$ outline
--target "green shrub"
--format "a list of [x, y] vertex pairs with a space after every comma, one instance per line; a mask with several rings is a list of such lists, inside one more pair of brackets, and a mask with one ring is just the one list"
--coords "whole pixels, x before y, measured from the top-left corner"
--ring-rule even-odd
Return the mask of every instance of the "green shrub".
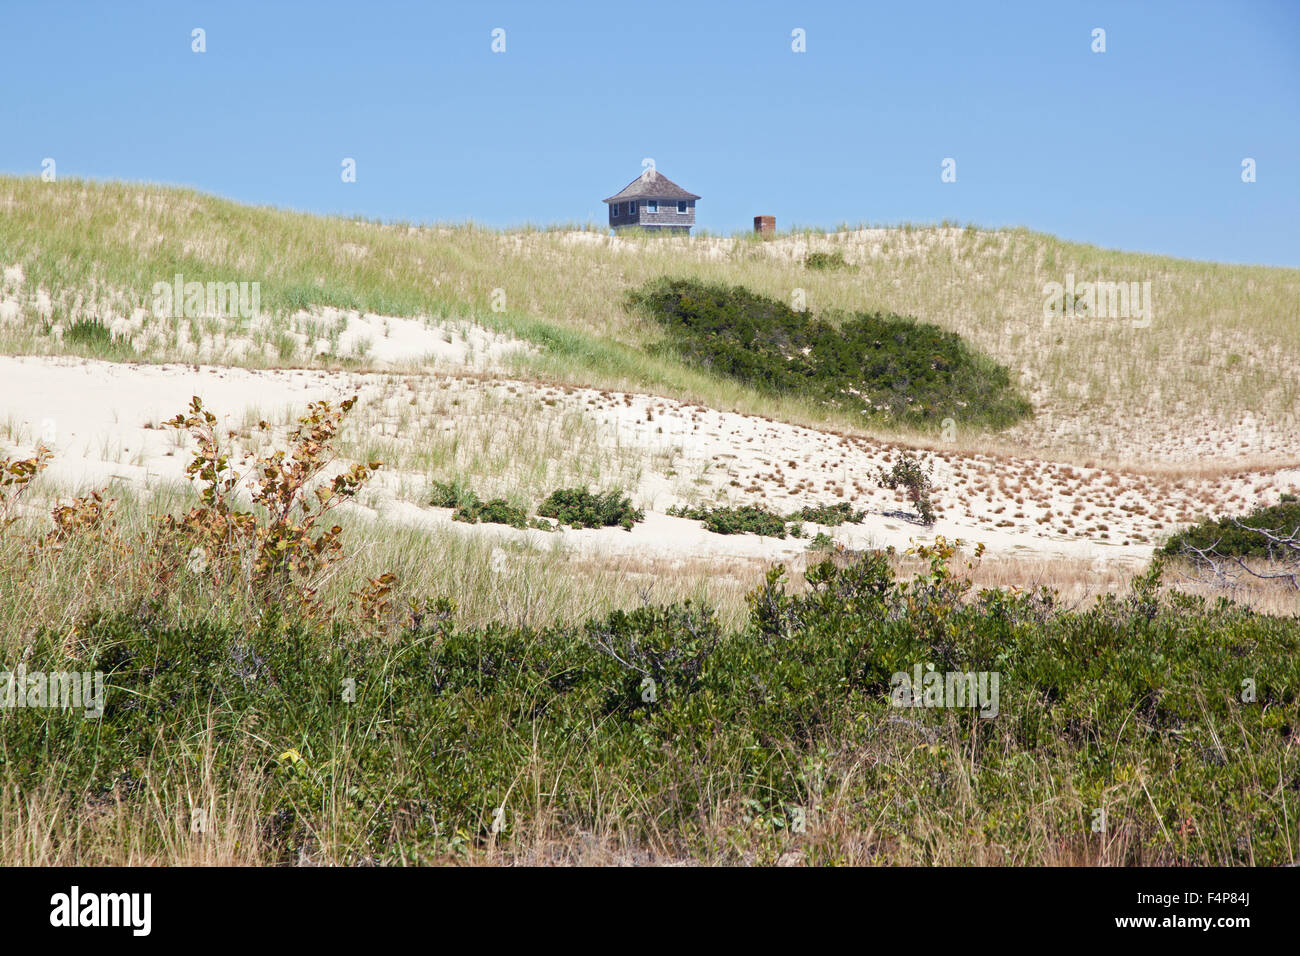
[[432, 481], [429, 502], [431, 506], [453, 508], [452, 520], [469, 523], [491, 523], [502, 524], [517, 528], [538, 527], [537, 522], [531, 522], [525, 510], [514, 506], [501, 497], [483, 502], [476, 493], [459, 479], [451, 482]]
[[811, 540], [808, 545], [808, 550], [813, 551], [821, 551], [830, 552], [835, 550], [835, 540], [824, 532], [818, 532]]
[[622, 669], [624, 676], [610, 702], [621, 710], [633, 710], [665, 705], [688, 696], [700, 688], [706, 663], [723, 635], [712, 609], [693, 605], [689, 600], [684, 605], [661, 607], [645, 606], [629, 612], [614, 611], [601, 621], [591, 621], [586, 625], [585, 634], [590, 644]]
[[[840, 863], [844, 849], [835, 836], [791, 833], [791, 809], [827, 814], [838, 830], [873, 833], [883, 861], [976, 862], [1003, 846], [1002, 861], [1041, 863], [1098, 846], [1087, 826], [1091, 807], [1106, 807], [1109, 832], [1125, 836], [1114, 862], [1272, 866], [1295, 861], [1294, 823], [1300, 810], [1293, 736], [1300, 717], [1300, 631], [1294, 621], [1141, 587], [1128, 597], [1106, 597], [1087, 610], [1061, 610], [1048, 594], [985, 592], [973, 599], [948, 567], [950, 549], [935, 548], [928, 573], [897, 581], [884, 553], [809, 567], [803, 593], [792, 593], [778, 568], [751, 596], [748, 623], [725, 635], [708, 608], [687, 604], [620, 610], [577, 627], [456, 626], [449, 602], [427, 602], [402, 625], [399, 640], [360, 640], [346, 624], [265, 614], [251, 624], [227, 622], [197, 606], [184, 619], [150, 608], [81, 620], [74, 646], [62, 627], [36, 631], [26, 643], [31, 671], [99, 671], [106, 675], [105, 709], [98, 721], [38, 706], [7, 710], [0, 783], [24, 793], [54, 781], [79, 805], [120, 807], [127, 821], [150, 810], [160, 787], [189, 780], [199, 759], [205, 787], [228, 799], [247, 794], [271, 856], [290, 863], [328, 839], [344, 862], [431, 863], [491, 846], [533, 846], [517, 822], [546, 814], [576, 835], [612, 823], [629, 840], [668, 841], [679, 853], [734, 862], [755, 855], [768, 863], [795, 846], [813, 863]], [[895, 676], [915, 668], [1000, 674], [998, 716], [984, 720], [973, 708], [900, 708], [891, 702]], [[707, 823], [719, 807], [746, 809], [720, 849]], [[546, 783], [546, 792], [518, 785], [523, 771]]]
[[1245, 527], [1238, 526], [1232, 516], [1222, 516], [1217, 519], [1208, 519], [1171, 536], [1162, 550], [1167, 555], [1182, 554], [1186, 545], [1201, 549], [1211, 548], [1219, 555], [1229, 557], [1275, 558], [1284, 556], [1283, 550], [1253, 529], [1263, 529], [1284, 537], [1300, 529], [1300, 504], [1293, 495], [1283, 494], [1280, 504], [1259, 507], [1247, 515], [1238, 518]]
[[526, 510], [511, 505], [504, 499], [498, 498], [483, 502], [476, 499], [461, 505], [452, 513], [453, 520], [471, 523], [496, 523], [522, 529], [530, 526]]
[[578, 528], [596, 528], [615, 526], [630, 530], [634, 524], [644, 519], [644, 511], [633, 508], [630, 500], [617, 490], [612, 490], [602, 494], [594, 494], [584, 488], [571, 488], [554, 491], [537, 510], [539, 515], [556, 519], [562, 524]]
[[866, 510], [854, 510], [848, 502], [841, 502], [831, 505], [821, 505], [813, 507], [804, 507], [790, 515], [789, 521], [805, 521], [828, 526], [837, 526], [847, 523], [861, 523], [866, 515]]
[[937, 426], [948, 416], [977, 426], [1004, 427], [1030, 414], [1031, 405], [1016, 392], [1007, 369], [969, 347], [960, 337], [936, 326], [888, 313], [836, 314], [815, 318], [782, 302], [738, 287], [717, 286], [686, 279], [659, 279], [629, 293], [628, 305], [653, 317], [667, 329], [671, 346], [688, 362], [770, 393], [802, 395], [831, 407], [854, 411], [868, 418], [917, 427]]
[[702, 521], [707, 530], [720, 534], [735, 534], [748, 533], [783, 538], [788, 535], [785, 519], [761, 507], [747, 505], [738, 507], [719, 507], [696, 509], [681, 507], [669, 509], [668, 514]]

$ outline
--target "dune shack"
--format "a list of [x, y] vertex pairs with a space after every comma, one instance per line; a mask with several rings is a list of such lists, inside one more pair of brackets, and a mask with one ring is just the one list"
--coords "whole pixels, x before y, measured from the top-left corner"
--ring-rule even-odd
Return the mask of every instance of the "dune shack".
[[604, 200], [609, 207], [609, 225], [616, 233], [627, 229], [638, 228], [670, 234], [688, 235], [695, 222], [695, 203], [702, 197], [685, 190], [651, 167], [618, 193]]

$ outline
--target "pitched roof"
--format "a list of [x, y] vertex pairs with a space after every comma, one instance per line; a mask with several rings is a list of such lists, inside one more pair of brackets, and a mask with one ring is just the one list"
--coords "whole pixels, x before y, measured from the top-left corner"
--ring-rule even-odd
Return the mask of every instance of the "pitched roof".
[[615, 195], [602, 201], [608, 203], [630, 199], [639, 199], [643, 198], [673, 200], [697, 200], [701, 197], [686, 190], [669, 180], [655, 169], [651, 168], [628, 184], [625, 188]]

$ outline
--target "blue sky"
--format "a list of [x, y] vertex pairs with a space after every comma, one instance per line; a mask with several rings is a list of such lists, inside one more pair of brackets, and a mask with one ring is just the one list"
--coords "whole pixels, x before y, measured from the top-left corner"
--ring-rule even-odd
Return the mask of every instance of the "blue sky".
[[[245, 202], [414, 222], [474, 220], [491, 226], [606, 219], [602, 200], [636, 177], [646, 156], [669, 178], [700, 195], [698, 224], [717, 233], [748, 229], [755, 214], [776, 215], [779, 226], [954, 221], [992, 227], [1018, 225], [1104, 246], [1231, 262], [1300, 266], [1300, 2], [1215, 3], [815, 3], [363, 2], [21, 3], [4, 0], [0, 22], [0, 172], [37, 175], [44, 157], [55, 158], [58, 175], [182, 184]], [[345, 156], [356, 160], [357, 182], [344, 184], [339, 173]], [[191, 52], [191, 30], [205, 29], [207, 52]], [[941, 183], [941, 163], [955, 159], [957, 182]], [[491, 30], [505, 29], [505, 53], [492, 53]], [[1241, 162], [1256, 161], [1257, 182], [1242, 183]], [[1106, 52], [1092, 53], [1092, 30], [1105, 29]], [[795, 28], [806, 32], [806, 53], [791, 50]]]

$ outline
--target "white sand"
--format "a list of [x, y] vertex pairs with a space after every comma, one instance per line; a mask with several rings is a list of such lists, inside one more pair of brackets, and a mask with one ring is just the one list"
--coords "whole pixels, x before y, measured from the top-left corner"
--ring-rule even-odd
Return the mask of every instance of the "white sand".
[[346, 396], [346, 376], [308, 371], [261, 371], [205, 366], [122, 364], [65, 358], [0, 357], [0, 423], [8, 434], [0, 431], [0, 445], [29, 451], [42, 441], [55, 452], [48, 474], [58, 483], [80, 488], [102, 484], [116, 478], [145, 486], [155, 478], [182, 478], [189, 458], [176, 442], [174, 430], [159, 428], [159, 423], [185, 410], [194, 394], [201, 397], [206, 407], [219, 417], [222, 428], [235, 428], [252, 412], [269, 419], [287, 407], [301, 410], [310, 400]]
[[[636, 528], [542, 532], [451, 522], [449, 511], [395, 498], [396, 488], [421, 485], [426, 475], [388, 473], [352, 511], [410, 525], [453, 529], [457, 533], [614, 555], [787, 559], [807, 548], [807, 539], [712, 534], [695, 521], [667, 516], [663, 511], [692, 497], [702, 503], [761, 504], [784, 514], [802, 505], [846, 501], [869, 512], [864, 523], [824, 529], [805, 524], [808, 537], [823, 529], [846, 547], [905, 547], [940, 535], [983, 543], [994, 555], [1081, 558], [1097, 563], [1137, 564], [1149, 558], [1154, 544], [1194, 511], [1219, 507], [1243, 510], [1300, 486], [1300, 468], [1178, 482], [1030, 460], [942, 453], [932, 456], [941, 518], [928, 529], [907, 518], [908, 506], [899, 495], [875, 487], [875, 471], [900, 451], [895, 446], [647, 396], [438, 376], [409, 378], [417, 397], [444, 389], [513, 389], [516, 396], [555, 416], [581, 408], [613, 443], [645, 457], [640, 483], [628, 491], [649, 514]], [[161, 480], [182, 478], [188, 455], [173, 430], [156, 427], [199, 395], [227, 429], [264, 418], [275, 423], [300, 413], [309, 401], [361, 395], [362, 405], [389, 408], [394, 379], [387, 375], [296, 370], [272, 371], [203, 366], [123, 364], [63, 358], [0, 357], [0, 449], [28, 453], [43, 437], [56, 453], [48, 476], [61, 486], [82, 490], [118, 480], [145, 488]]]
[[364, 358], [368, 364], [399, 365], [414, 363], [439, 367], [466, 366], [477, 368], [500, 368], [507, 358], [532, 350], [527, 343], [501, 335], [471, 324], [446, 322], [442, 323], [353, 312], [342, 313], [326, 311], [326, 317], [343, 325], [336, 351], [337, 356]]

